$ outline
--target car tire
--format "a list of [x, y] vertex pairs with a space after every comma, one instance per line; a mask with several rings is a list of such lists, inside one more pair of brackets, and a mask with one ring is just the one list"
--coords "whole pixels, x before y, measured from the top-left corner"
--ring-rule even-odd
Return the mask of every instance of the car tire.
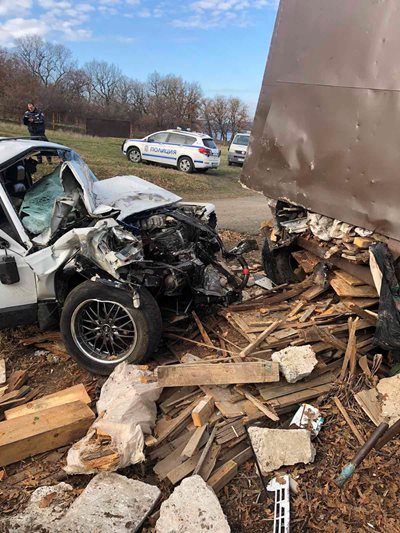
[[[140, 301], [140, 308], [134, 308], [131, 294], [127, 291], [107, 285], [101, 282], [85, 281], [70, 292], [66, 299], [62, 312], [60, 326], [64, 342], [68, 351], [78, 364], [94, 374], [109, 375], [116, 366], [123, 361], [138, 364], [146, 360], [157, 348], [161, 339], [162, 325], [161, 313], [157, 303], [153, 297], [146, 289], [142, 288], [139, 293]], [[121, 352], [117, 354], [112, 350], [114, 346]], [[97, 340], [96, 333], [97, 327], [101, 331]]]
[[262, 260], [265, 273], [276, 285], [279, 285], [287, 283], [298, 282], [299, 280], [294, 272], [292, 255], [293, 247], [277, 247], [275, 243], [270, 238], [270, 232], [266, 231], [262, 254]]
[[186, 173], [191, 173], [194, 171], [194, 167], [193, 162], [191, 158], [187, 156], [182, 156], [178, 161], [177, 166], [178, 170], [179, 170]]
[[232, 166], [234, 164], [230, 161], [228, 161], [228, 166]]
[[137, 164], [142, 162], [141, 152], [140, 152], [139, 148], [135, 147], [131, 147], [133, 148], [128, 149], [127, 153], [127, 157], [132, 163], [136, 163]]

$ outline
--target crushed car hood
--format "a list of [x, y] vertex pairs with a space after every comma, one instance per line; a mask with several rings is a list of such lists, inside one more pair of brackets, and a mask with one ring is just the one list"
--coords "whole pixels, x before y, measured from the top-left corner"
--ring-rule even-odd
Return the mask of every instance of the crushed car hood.
[[109, 206], [119, 211], [118, 219], [122, 220], [134, 214], [153, 209], [170, 205], [178, 202], [182, 199], [175, 194], [135, 176], [118, 176], [106, 180], [94, 182], [92, 187], [93, 199], [95, 207], [94, 214], [101, 206]]

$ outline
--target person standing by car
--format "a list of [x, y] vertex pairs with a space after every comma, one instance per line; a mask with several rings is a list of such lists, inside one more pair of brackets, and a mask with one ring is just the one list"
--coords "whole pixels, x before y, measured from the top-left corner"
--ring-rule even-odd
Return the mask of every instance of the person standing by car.
[[[27, 126], [29, 133], [31, 137], [39, 137], [43, 140], [48, 141], [48, 140], [45, 134], [45, 116], [43, 112], [39, 110], [33, 102], [28, 102], [27, 109], [24, 114], [23, 118], [23, 122], [25, 126]], [[38, 158], [39, 163], [43, 162], [40, 155]], [[51, 158], [47, 157], [48, 162], [51, 163]]]

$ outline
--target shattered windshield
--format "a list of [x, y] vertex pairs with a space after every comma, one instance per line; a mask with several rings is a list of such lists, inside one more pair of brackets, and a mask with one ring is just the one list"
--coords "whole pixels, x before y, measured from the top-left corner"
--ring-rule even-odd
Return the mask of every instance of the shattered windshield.
[[54, 208], [56, 201], [66, 195], [61, 179], [61, 170], [63, 162], [73, 162], [78, 165], [83, 176], [90, 182], [96, 182], [97, 179], [88, 166], [77, 153], [71, 150], [58, 150], [57, 152], [61, 163], [50, 173], [44, 176], [29, 189], [24, 196], [19, 212], [22, 223], [25, 229], [33, 235], [38, 235], [47, 230], [51, 224]]

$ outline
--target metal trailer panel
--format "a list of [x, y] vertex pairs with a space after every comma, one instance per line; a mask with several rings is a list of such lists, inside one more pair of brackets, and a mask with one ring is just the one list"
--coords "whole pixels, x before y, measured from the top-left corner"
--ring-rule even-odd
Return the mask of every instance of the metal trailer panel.
[[241, 179], [244, 184], [274, 199], [284, 199], [318, 213], [378, 232], [400, 241], [400, 185], [400, 63], [397, 56], [400, 45], [400, 3], [393, 0], [281, 0], [246, 160]]

